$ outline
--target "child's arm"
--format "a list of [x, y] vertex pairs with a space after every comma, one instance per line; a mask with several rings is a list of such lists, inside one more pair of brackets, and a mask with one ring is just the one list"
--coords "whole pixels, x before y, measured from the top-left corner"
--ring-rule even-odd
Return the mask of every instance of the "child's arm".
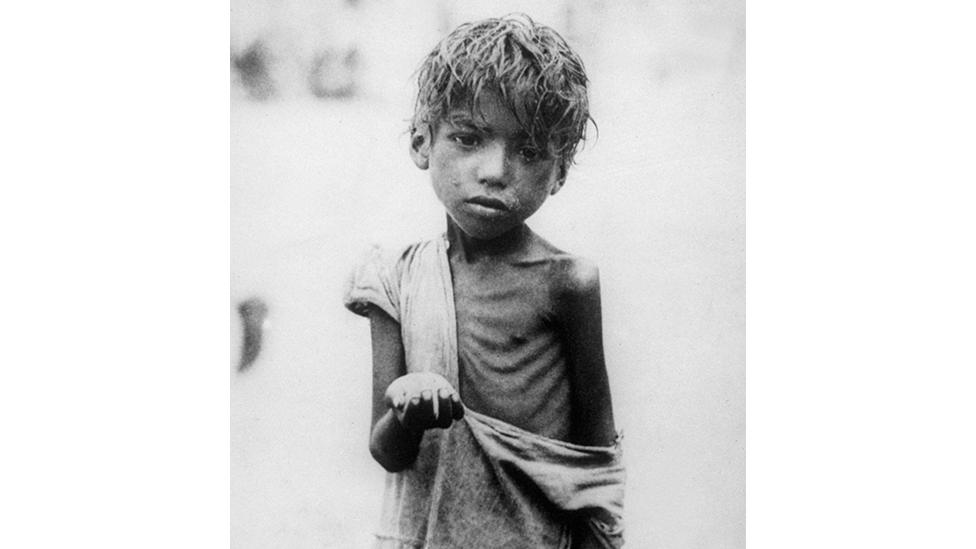
[[[564, 336], [570, 373], [571, 389], [571, 441], [584, 445], [609, 446], [613, 444], [616, 438], [611, 399], [603, 351], [601, 305], [599, 273], [595, 264], [576, 258], [565, 272], [560, 289], [557, 307]], [[598, 510], [586, 510], [578, 514], [572, 525], [573, 533], [572, 549], [602, 549], [608, 546], [595, 535], [588, 522], [592, 518], [605, 523], [615, 522], [613, 518]]]
[[406, 373], [403, 347], [399, 324], [385, 312], [376, 307], [372, 307], [369, 314], [371, 331], [373, 368], [372, 411], [372, 426], [369, 446], [371, 455], [385, 469], [392, 472], [403, 470], [414, 461], [418, 453], [422, 432], [414, 432], [403, 427], [397, 420], [393, 411], [385, 402], [385, 391], [392, 382]]
[[370, 312], [373, 366], [372, 427], [370, 441], [370, 451], [375, 460], [390, 472], [402, 471], [414, 462], [418, 454], [423, 433], [425, 429], [449, 427], [454, 420], [462, 418], [463, 408], [456, 392], [441, 376], [427, 373], [406, 374], [406, 370], [403, 347], [399, 324], [384, 311], [373, 307]]
[[597, 267], [588, 261], [577, 258], [573, 260], [565, 271], [558, 289], [557, 309], [565, 340], [571, 387], [571, 440], [577, 444], [605, 446], [612, 445], [616, 437], [608, 379], [604, 360], [599, 273]]

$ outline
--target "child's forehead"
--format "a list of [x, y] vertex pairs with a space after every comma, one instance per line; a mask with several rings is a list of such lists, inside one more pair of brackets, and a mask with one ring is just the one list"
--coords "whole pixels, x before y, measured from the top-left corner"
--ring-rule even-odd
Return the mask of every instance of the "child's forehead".
[[442, 116], [442, 121], [455, 126], [469, 127], [485, 131], [501, 132], [528, 136], [527, 131], [513, 107], [505, 103], [494, 93], [481, 95], [476, 103], [472, 101], [466, 101], [462, 105], [454, 106]]

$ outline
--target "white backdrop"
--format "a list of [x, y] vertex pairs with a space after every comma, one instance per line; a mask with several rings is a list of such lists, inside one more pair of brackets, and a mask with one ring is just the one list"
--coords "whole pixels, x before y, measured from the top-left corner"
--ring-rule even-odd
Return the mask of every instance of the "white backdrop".
[[[280, 94], [264, 102], [250, 101], [235, 82], [231, 107], [231, 349], [236, 358], [242, 338], [236, 303], [255, 296], [266, 300], [270, 313], [264, 349], [252, 369], [239, 374], [231, 363], [231, 533], [233, 548], [367, 546], [378, 513], [383, 473], [367, 453], [370, 386], [368, 323], [341, 308], [341, 288], [349, 269], [369, 243], [402, 244], [443, 230], [443, 215], [422, 173], [408, 160], [405, 133], [412, 103], [411, 73], [442, 32], [467, 19], [521, 10], [565, 33], [584, 58], [592, 80], [592, 104], [599, 131], [581, 153], [565, 187], [529, 223], [556, 245], [598, 261], [604, 284], [604, 330], [616, 418], [625, 435], [629, 547], [708, 548], [745, 546], [745, 35], [743, 2], [496, 2], [463, 9], [429, 2], [424, 9], [407, 9], [417, 3], [378, 0], [354, 3], [232, 2], [231, 50], [238, 53], [259, 37], [272, 46]], [[351, 47], [359, 51], [355, 97], [317, 100], [304, 91], [300, 75], [312, 51]]]

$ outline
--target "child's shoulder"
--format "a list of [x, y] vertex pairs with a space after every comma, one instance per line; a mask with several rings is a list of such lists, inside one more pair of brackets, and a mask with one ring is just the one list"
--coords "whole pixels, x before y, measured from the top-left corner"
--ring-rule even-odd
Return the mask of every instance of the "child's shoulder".
[[599, 291], [599, 268], [593, 260], [560, 249], [536, 234], [536, 243], [532, 254], [543, 260], [550, 266], [549, 277], [550, 289], [558, 296], [579, 296]]
[[425, 261], [429, 262], [431, 257], [436, 257], [442, 249], [446, 249], [446, 243], [443, 235], [437, 235], [406, 243], [401, 241], [376, 243], [372, 244], [367, 260], [380, 265], [392, 272], [396, 273], [398, 277]]
[[361, 280], [365, 283], [381, 284], [391, 288], [401, 282], [404, 276], [415, 271], [429, 270], [432, 265], [437, 265], [437, 255], [444, 246], [443, 237], [431, 237], [409, 243], [384, 241], [371, 243], [362, 256], [354, 265], [352, 281]]

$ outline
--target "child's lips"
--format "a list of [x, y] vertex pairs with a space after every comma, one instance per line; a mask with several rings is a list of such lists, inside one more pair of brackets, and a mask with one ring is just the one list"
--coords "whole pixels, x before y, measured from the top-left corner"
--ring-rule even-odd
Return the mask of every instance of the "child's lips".
[[466, 202], [473, 205], [480, 206], [484, 208], [506, 212], [510, 210], [510, 209], [506, 203], [498, 199], [484, 196], [477, 196], [469, 199]]

